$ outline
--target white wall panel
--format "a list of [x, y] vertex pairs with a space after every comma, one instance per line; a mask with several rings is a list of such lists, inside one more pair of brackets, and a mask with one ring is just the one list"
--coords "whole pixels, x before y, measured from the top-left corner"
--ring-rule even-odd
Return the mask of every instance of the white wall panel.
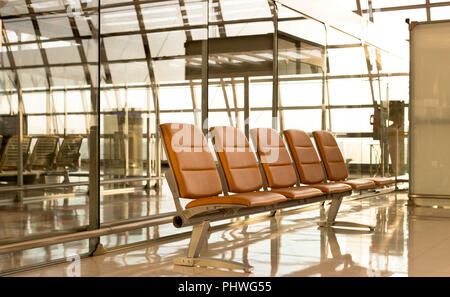
[[414, 26], [411, 32], [411, 109], [410, 130], [411, 136], [410, 140], [411, 150], [410, 163], [411, 169], [410, 194], [421, 195], [450, 195], [450, 72], [450, 22], [444, 23], [420, 23]]

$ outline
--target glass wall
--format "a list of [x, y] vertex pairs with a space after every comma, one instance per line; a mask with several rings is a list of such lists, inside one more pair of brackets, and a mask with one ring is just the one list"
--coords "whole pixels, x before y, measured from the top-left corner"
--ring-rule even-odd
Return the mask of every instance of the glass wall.
[[230, 125], [239, 128], [248, 133], [249, 129], [263, 125], [271, 125], [272, 88], [274, 24], [273, 19], [274, 5], [265, 0], [241, 1], [228, 1], [210, 1], [208, 52], [208, 74], [209, 78], [208, 99], [208, 127], [224, 125]]
[[[408, 72], [407, 60], [392, 55], [385, 51], [366, 42], [362, 38], [351, 35], [331, 26], [326, 26], [322, 23], [285, 6], [280, 5], [278, 15], [279, 41], [285, 32], [299, 40], [296, 46], [287, 46], [287, 51], [282, 45], [287, 43], [280, 41], [278, 49], [278, 60], [280, 93], [279, 93], [280, 125], [281, 129], [300, 129], [310, 133], [316, 130], [329, 130], [335, 135], [347, 164], [350, 175], [354, 177], [401, 175], [406, 171], [405, 136], [405, 93], [408, 87], [403, 75]], [[295, 61], [300, 62], [294, 73], [290, 73]], [[297, 54], [297, 60], [291, 58]]]
[[278, 5], [278, 58], [279, 92], [280, 126], [281, 130], [290, 129], [299, 129], [309, 133], [313, 131], [325, 129], [326, 125], [327, 112], [325, 106], [325, 78], [327, 70], [326, 59], [326, 28], [324, 24], [285, 6]]
[[[358, 37], [347, 34], [299, 11], [269, 0], [240, 1], [236, 0], [102, 1], [100, 10], [96, 1], [72, 1], [14, 0], [0, 8], [0, 15], [3, 22], [0, 62], [0, 221], [0, 274], [15, 268], [64, 259], [71, 253], [88, 255], [100, 244], [107, 249], [179, 233], [170, 223], [175, 210], [163, 173], [168, 165], [161, 146], [158, 124], [170, 122], [192, 123], [204, 129], [219, 125], [235, 126], [247, 133], [252, 127], [272, 127], [278, 130], [300, 129], [310, 133], [315, 130], [330, 130], [336, 135], [352, 176], [382, 176], [405, 172], [405, 141], [398, 135], [404, 135], [407, 109], [407, 63]], [[9, 244], [108, 227], [140, 223], [144, 225], [129, 231], [24, 251], [3, 252]]]

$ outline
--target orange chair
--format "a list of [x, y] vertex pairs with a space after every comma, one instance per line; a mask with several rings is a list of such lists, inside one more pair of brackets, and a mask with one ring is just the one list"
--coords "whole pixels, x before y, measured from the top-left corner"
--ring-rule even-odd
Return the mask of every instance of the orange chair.
[[255, 144], [257, 156], [260, 162], [262, 168], [261, 172], [266, 185], [271, 188], [271, 191], [282, 194], [288, 198], [297, 199], [319, 196], [325, 194], [320, 190], [315, 188], [300, 186], [294, 186], [298, 184], [297, 177], [288, 152], [282, 140], [277, 131], [269, 128], [258, 128], [250, 130], [250, 134], [253, 142]]
[[325, 168], [329, 181], [337, 181], [351, 185], [355, 189], [364, 189], [378, 187], [382, 187], [394, 184], [395, 182], [393, 179], [384, 177], [367, 178], [359, 179], [348, 179], [348, 171], [342, 154], [333, 135], [327, 131], [314, 131], [313, 134], [317, 147]]
[[[176, 265], [191, 266], [209, 266], [249, 271], [252, 267], [247, 264], [217, 259], [204, 258], [200, 257], [200, 250], [207, 239], [210, 222], [244, 216], [268, 211], [272, 213], [279, 209], [328, 200], [332, 200], [326, 221], [318, 224], [322, 226], [333, 226], [341, 224], [334, 221], [342, 198], [323, 194], [318, 189], [311, 189], [305, 190], [309, 197], [293, 195], [289, 200], [283, 195], [274, 191], [260, 191], [262, 186], [262, 179], [255, 156], [251, 151], [247, 140], [242, 133], [232, 127], [216, 127], [212, 129], [214, 147], [218, 156], [222, 177], [222, 182], [206, 140], [201, 130], [191, 124], [175, 124], [170, 123], [160, 125], [163, 142], [170, 168], [165, 174], [167, 181], [172, 192], [175, 205], [177, 212], [173, 219], [174, 226], [178, 228], [188, 226], [194, 226], [187, 257], [177, 258], [173, 261]], [[182, 204], [182, 198], [191, 199], [186, 205]], [[303, 188], [294, 187], [292, 193]], [[236, 193], [229, 196], [229, 192]], [[287, 195], [292, 195], [289, 190]], [[232, 139], [228, 140], [230, 134]]]

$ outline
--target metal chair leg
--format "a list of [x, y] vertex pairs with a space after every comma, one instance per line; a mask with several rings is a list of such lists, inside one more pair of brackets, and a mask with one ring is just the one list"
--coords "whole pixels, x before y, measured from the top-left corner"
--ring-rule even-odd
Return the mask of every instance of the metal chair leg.
[[358, 223], [342, 221], [337, 221], [335, 220], [343, 198], [335, 198], [337, 199], [333, 199], [327, 213], [327, 219], [319, 222], [318, 221], [318, 225], [321, 227], [337, 227], [358, 228], [367, 228], [371, 231], [374, 231], [375, 227], [373, 226]]
[[204, 244], [207, 240], [208, 232], [210, 225], [208, 221], [205, 221], [200, 224], [194, 227], [192, 233], [191, 239], [188, 250], [188, 256], [184, 257], [174, 258], [174, 265], [191, 266], [191, 267], [195, 266], [210, 267], [232, 269], [241, 269], [247, 272], [252, 272], [253, 267], [249, 265], [233, 261], [219, 259], [209, 258], [200, 257], [200, 252]]

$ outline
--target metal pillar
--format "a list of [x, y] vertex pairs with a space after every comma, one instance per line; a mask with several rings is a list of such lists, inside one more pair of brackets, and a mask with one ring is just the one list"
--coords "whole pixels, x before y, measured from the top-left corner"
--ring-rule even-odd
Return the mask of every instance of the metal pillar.
[[[155, 113], [155, 124], [158, 128], [160, 123], [159, 96], [159, 89], [154, 72], [152, 59], [149, 42], [148, 38], [145, 32], [146, 29], [141, 9], [139, 0], [133, 0], [135, 10], [138, 21], [140, 33], [142, 39], [145, 55], [147, 65], [154, 103]], [[157, 161], [155, 171], [157, 177], [161, 176], [161, 136], [159, 130], [160, 129], [156, 129], [156, 144], [155, 148]], [[158, 180], [156, 185], [159, 189], [161, 185], [161, 180]]]
[[[17, 91], [18, 101], [18, 120], [17, 118], [18, 124], [17, 126], [18, 128], [17, 132], [18, 136], [18, 152], [17, 175], [17, 180], [16, 182], [18, 187], [23, 186], [23, 154], [22, 150], [23, 134], [23, 97], [22, 88], [19, 76], [17, 71], [14, 57], [12, 53], [11, 46], [6, 44], [7, 55], [10, 65], [13, 69], [14, 77], [14, 85]], [[9, 39], [5, 28], [3, 26], [2, 31], [3, 38], [7, 44], [9, 43]], [[23, 191], [18, 191], [16, 195], [16, 200], [22, 201], [23, 197]]]
[[278, 95], [279, 97], [279, 89], [278, 56], [278, 10], [277, 6], [275, 2], [273, 2], [271, 8], [273, 16], [274, 31], [273, 38], [273, 88], [272, 97], [273, 95], [272, 102], [272, 127], [274, 130], [278, 130], [278, 118], [279, 100]]
[[[23, 139], [23, 103], [22, 90], [20, 87], [18, 90], [18, 120], [17, 118], [18, 124], [18, 149], [17, 172], [17, 186], [19, 187], [23, 186], [23, 150], [23, 145], [22, 147]], [[19, 191], [16, 196], [16, 200], [21, 201], [23, 200], [23, 191]]]
[[230, 126], [234, 126], [236, 127], [233, 123], [231, 112], [228, 95], [227, 92], [225, 83], [222, 77], [220, 80], [220, 82], [224, 99], [224, 101], [226, 108]]
[[[100, 229], [100, 88], [101, 58], [102, 60], [100, 41], [101, 23], [100, 18], [101, 14], [100, 1], [98, 1], [98, 12], [97, 10], [98, 26], [96, 29], [92, 27], [92, 38], [97, 41], [97, 59], [98, 57], [97, 69], [98, 73], [96, 81], [91, 80], [91, 105], [95, 121], [90, 121], [88, 144], [89, 144], [89, 225], [88, 230]], [[89, 252], [91, 256], [103, 249], [100, 242], [100, 237], [93, 237], [89, 239]]]
[[[151, 117], [150, 109], [151, 105], [151, 101], [150, 97], [151, 97], [150, 91], [147, 87], [146, 91], [147, 97], [147, 121], [146, 119], [147, 125], [147, 135], [146, 133], [147, 148], [146, 152], [147, 164], [146, 172], [148, 177], [152, 176], [151, 167], [152, 169], [151, 158], [151, 152], [150, 154], [151, 146], [151, 129], [150, 124], [151, 126], [151, 121], [150, 117]], [[151, 185], [151, 181], [149, 180], [146, 185], [146, 190], [150, 189]]]
[[250, 77], [246, 76], [244, 78], [244, 128], [245, 126], [244, 130], [246, 137], [249, 138], [249, 130], [250, 112], [249, 93], [249, 78]]
[[201, 119], [202, 129], [204, 134], [207, 135], [209, 127], [208, 120], [209, 103], [208, 92], [208, 58], [209, 44], [208, 40], [202, 40], [202, 68], [201, 72], [202, 80], [202, 100], [201, 104], [202, 108]]

